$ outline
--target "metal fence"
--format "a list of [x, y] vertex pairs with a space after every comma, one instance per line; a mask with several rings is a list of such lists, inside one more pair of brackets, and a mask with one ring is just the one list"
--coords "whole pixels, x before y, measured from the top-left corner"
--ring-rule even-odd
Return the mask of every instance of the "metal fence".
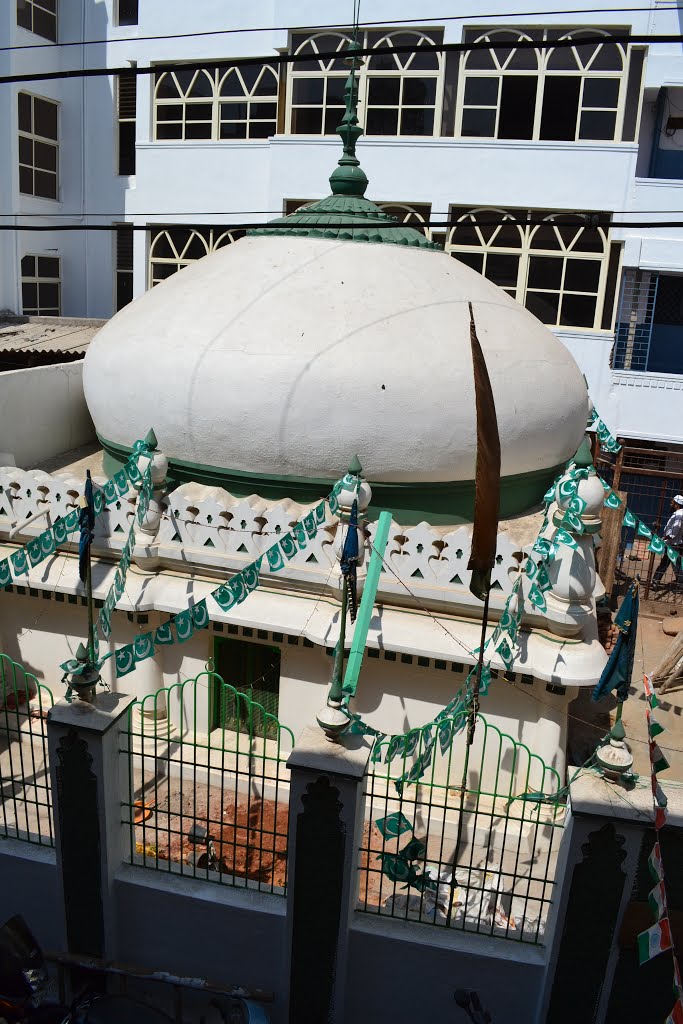
[[5, 654], [0, 654], [0, 835], [52, 847], [54, 842], [46, 724], [47, 711], [53, 704], [52, 692], [21, 665]]
[[[599, 473], [620, 494], [629, 510], [640, 519], [655, 533], [662, 536], [668, 520], [674, 509], [672, 497], [683, 492], [683, 450], [625, 445], [617, 455], [600, 454], [596, 464]], [[615, 597], [621, 597], [636, 575], [640, 576], [643, 598], [669, 604], [683, 603], [683, 568], [676, 569], [662, 556], [648, 551], [648, 539], [637, 535], [636, 528], [622, 526], [623, 508], [617, 511], [607, 512], [602, 544], [612, 547], [608, 540], [610, 517], [616, 517], [613, 527], [618, 531], [612, 563], [603, 575], [603, 563], [600, 564], [601, 577], [607, 590]]]
[[[559, 774], [525, 746], [478, 716], [473, 745], [468, 750], [465, 740], [465, 717], [461, 712], [439, 727], [445, 740], [443, 750], [437, 742], [433, 762], [419, 784], [406, 784], [400, 797], [394, 784], [421, 755], [432, 734], [430, 727], [408, 733], [407, 751], [387, 762], [392, 740], [384, 740], [366, 778], [366, 818], [361, 848], [359, 902], [360, 911], [535, 943], [542, 942], [555, 882], [556, 865], [566, 808], [557, 795], [560, 788]], [[404, 831], [395, 836], [385, 835], [384, 818], [402, 814]], [[546, 795], [548, 801], [520, 799], [531, 793]], [[405, 885], [409, 877], [418, 878], [417, 884]]]
[[289, 787], [284, 765], [293, 746], [293, 733], [248, 696], [223, 681], [217, 673], [207, 671], [190, 680], [160, 690], [131, 705], [125, 750], [129, 765], [129, 797], [124, 809], [130, 829], [130, 860], [144, 867], [285, 895], [286, 883]]

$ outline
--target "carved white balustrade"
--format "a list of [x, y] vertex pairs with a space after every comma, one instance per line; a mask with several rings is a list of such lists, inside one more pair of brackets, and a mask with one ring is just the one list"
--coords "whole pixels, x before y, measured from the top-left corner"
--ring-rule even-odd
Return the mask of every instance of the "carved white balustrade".
[[[161, 516], [156, 534], [137, 530], [135, 560], [147, 567], [179, 566], [220, 577], [240, 569], [261, 555], [313, 507], [300, 505], [287, 499], [271, 504], [255, 494], [239, 499], [222, 489], [189, 482], [160, 498]], [[467, 568], [471, 545], [471, 526], [434, 527], [425, 522], [406, 528], [392, 521], [378, 593], [396, 601], [411, 601], [411, 595], [426, 602], [457, 606], [482, 607], [469, 592], [471, 573]], [[22, 544], [74, 509], [85, 484], [67, 473], [50, 475], [40, 471], [27, 471], [0, 467], [0, 538], [7, 540], [13, 526], [29, 518], [29, 522], [12, 540]], [[289, 580], [313, 587], [338, 589], [334, 541], [339, 522], [327, 508], [325, 523], [272, 580]], [[98, 515], [93, 548], [94, 555], [114, 560], [126, 541], [139, 495], [132, 489]], [[496, 562], [492, 574], [492, 610], [501, 609], [534, 542], [521, 546], [504, 530], [498, 537]], [[371, 522], [365, 533], [370, 545], [377, 525]], [[524, 617], [544, 618], [527, 605]], [[48, 506], [49, 513], [31, 524], [30, 520]], [[261, 570], [263, 576], [271, 573], [264, 557]], [[551, 629], [554, 614], [551, 608], [546, 615]], [[72, 544], [77, 544], [78, 533], [72, 535]], [[105, 478], [96, 478], [94, 483], [102, 485]]]

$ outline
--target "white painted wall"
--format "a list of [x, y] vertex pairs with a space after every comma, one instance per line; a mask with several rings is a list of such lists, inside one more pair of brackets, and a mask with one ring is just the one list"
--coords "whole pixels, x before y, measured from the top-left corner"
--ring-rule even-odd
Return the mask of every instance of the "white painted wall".
[[0, 450], [13, 457], [16, 465], [22, 468], [29, 468], [53, 456], [79, 446], [94, 439], [94, 429], [85, 402], [82, 385], [83, 361], [79, 361], [0, 372]]

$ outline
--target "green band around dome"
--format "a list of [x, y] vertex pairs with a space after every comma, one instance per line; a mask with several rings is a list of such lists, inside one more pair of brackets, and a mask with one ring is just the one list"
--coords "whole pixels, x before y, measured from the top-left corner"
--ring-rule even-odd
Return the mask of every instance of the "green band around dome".
[[[451, 524], [456, 525], [473, 521], [475, 481], [384, 483], [370, 480], [373, 494], [369, 517], [375, 519], [383, 509], [390, 511], [398, 524], [407, 526], [426, 521], [433, 525]], [[172, 487], [189, 481], [223, 488], [238, 499], [255, 493], [266, 500], [277, 501], [287, 498], [302, 504], [312, 504], [330, 491], [335, 479], [279, 476], [243, 472], [180, 460], [169, 456], [169, 482]], [[543, 470], [501, 478], [500, 517], [504, 519], [525, 513], [541, 503], [543, 495], [565, 466], [561, 464]], [[104, 471], [109, 476], [122, 467], [132, 452], [132, 448], [108, 440], [97, 434], [104, 451]]]

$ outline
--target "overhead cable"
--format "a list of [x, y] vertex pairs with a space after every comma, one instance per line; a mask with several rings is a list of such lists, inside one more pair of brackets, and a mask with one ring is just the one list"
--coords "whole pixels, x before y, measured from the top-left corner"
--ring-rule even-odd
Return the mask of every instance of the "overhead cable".
[[[169, 40], [176, 39], [187, 39], [217, 36], [285, 32], [291, 33], [327, 31], [351, 31], [350, 26], [341, 26], [337, 23], [290, 26], [255, 26], [239, 28], [206, 30], [186, 33], [110, 36], [98, 39], [11, 45], [0, 47], [0, 52], [19, 51], [47, 48], [51, 50], [62, 48]], [[430, 28], [439, 27], [441, 23], [464, 21], [508, 19], [512, 16], [510, 11], [489, 13], [473, 13], [425, 18], [398, 18], [359, 22], [359, 28], [366, 29], [387, 27], [398, 30], [407, 24]], [[575, 14], [632, 13], [653, 11], [651, 5], [644, 6], [589, 8], [583, 8], [537, 11], [514, 11], [514, 19], [529, 17], [554, 17]], [[683, 6], [660, 6], [657, 11], [682, 11]]]
[[[12, 84], [30, 82], [115, 76], [122, 74], [140, 76], [154, 75], [160, 72], [202, 70], [209, 65], [213, 68], [260, 66], [265, 62], [271, 65], [294, 64], [313, 60], [328, 61], [343, 59], [345, 51], [336, 50], [315, 53], [293, 54], [277, 54], [266, 56], [203, 59], [190, 61], [161, 61], [149, 66], [130, 65], [45, 72], [34, 72], [0, 76], [0, 84]], [[416, 53], [455, 53], [502, 49], [530, 50], [548, 50], [596, 45], [625, 46], [639, 43], [653, 45], [683, 43], [683, 34], [654, 35], [650, 34], [631, 35], [627, 33], [608, 35], [588, 34], [579, 39], [571, 38], [552, 40], [515, 40], [513, 44], [506, 42], [475, 41], [456, 43], [436, 43], [406, 44], [360, 48], [354, 51], [356, 58], [363, 57]]]
[[[98, 224], [0, 224], [0, 231], [35, 231], [39, 232], [78, 231], [117, 231], [123, 228], [134, 231], [148, 231], [153, 228], [167, 229], [172, 228], [213, 229], [217, 227], [230, 231], [267, 229], [269, 233], [278, 233], [296, 235], [309, 234], [311, 230], [323, 231], [332, 230], [344, 230], [357, 232], [428, 227], [438, 229], [455, 228], [463, 225], [464, 220], [405, 222], [380, 221], [375, 223], [369, 222], [357, 224], [331, 221], [318, 224], [255, 222], [225, 223], [159, 224], [102, 223]], [[573, 228], [581, 227], [610, 229], [614, 228], [633, 229], [683, 228], [683, 220], [635, 221], [621, 221], [597, 220], [595, 214], [579, 215], [587, 221], [582, 225], [573, 220], [532, 219], [515, 222], [509, 218], [477, 220], [475, 226], [551, 226]], [[572, 216], [569, 212], [563, 216]]]

